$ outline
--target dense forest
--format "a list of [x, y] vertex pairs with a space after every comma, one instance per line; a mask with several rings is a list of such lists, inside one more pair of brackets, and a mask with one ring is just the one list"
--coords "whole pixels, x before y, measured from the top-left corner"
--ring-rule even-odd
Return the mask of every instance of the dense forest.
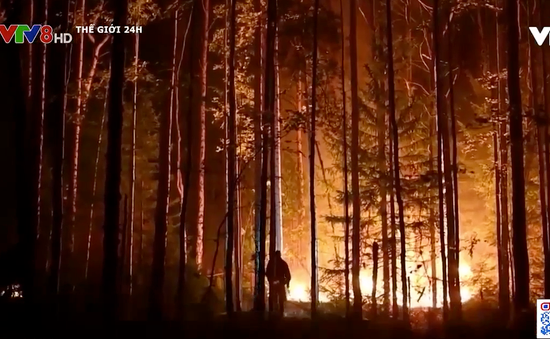
[[[406, 327], [421, 328], [441, 323], [494, 322], [505, 328], [531, 319], [536, 299], [550, 298], [550, 75], [550, 44], [539, 46], [528, 28], [550, 26], [550, 2], [541, 0], [1, 0], [0, 24], [48, 24], [57, 32], [70, 32], [72, 43], [0, 43], [0, 143], [3, 147], [0, 187], [0, 309], [4, 315], [20, 310], [34, 316], [56, 319], [199, 320], [249, 313], [266, 314], [273, 308], [265, 267], [276, 251], [281, 251], [292, 272], [285, 317], [315, 319], [327, 314], [372, 321], [398, 321]], [[126, 34], [76, 31], [77, 26], [140, 26]]]

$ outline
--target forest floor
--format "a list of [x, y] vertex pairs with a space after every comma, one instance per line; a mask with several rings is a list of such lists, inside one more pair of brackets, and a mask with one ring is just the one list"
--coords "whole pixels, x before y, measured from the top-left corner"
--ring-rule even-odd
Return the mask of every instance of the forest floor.
[[259, 319], [257, 315], [243, 312], [232, 317], [222, 316], [207, 321], [179, 322], [147, 322], [143, 321], [121, 322], [114, 324], [95, 323], [86, 321], [46, 323], [13, 322], [0, 325], [0, 338], [129, 338], [133, 339], [144, 338], [167, 339], [171, 338], [202, 339], [218, 338], [253, 339], [357, 339], [361, 338], [386, 339], [483, 339], [493, 337], [503, 339], [522, 339], [535, 338], [535, 329], [531, 326], [515, 330], [498, 323], [488, 323], [483, 326], [466, 324], [447, 329], [435, 328], [428, 330], [412, 330], [399, 323], [381, 323], [365, 320], [359, 322], [347, 320], [340, 317], [325, 315], [314, 321], [308, 318], [285, 317], [283, 318]]
[[187, 322], [161, 322], [131, 321], [106, 324], [85, 313], [73, 312], [66, 318], [54, 321], [45, 319], [33, 320], [27, 319], [14, 307], [1, 308], [0, 317], [0, 338], [95, 338], [150, 338], [167, 339], [171, 338], [202, 339], [216, 338], [255, 339], [357, 339], [361, 338], [386, 339], [483, 339], [493, 337], [503, 339], [522, 339], [535, 338], [535, 314], [526, 315], [523, 325], [511, 327], [487, 310], [479, 311], [468, 310], [464, 312], [465, 322], [444, 328], [439, 321], [432, 326], [419, 326], [418, 316], [411, 312], [412, 329], [400, 321], [380, 320], [353, 321], [334, 314], [322, 313], [313, 321], [305, 309], [306, 303], [289, 303], [284, 317], [262, 316], [252, 312], [239, 312], [231, 316], [223, 315]]

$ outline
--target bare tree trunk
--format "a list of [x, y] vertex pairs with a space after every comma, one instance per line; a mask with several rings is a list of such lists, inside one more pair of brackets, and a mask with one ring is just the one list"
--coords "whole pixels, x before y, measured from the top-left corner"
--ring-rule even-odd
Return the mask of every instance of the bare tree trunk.
[[192, 260], [200, 271], [204, 270], [202, 263], [203, 259], [204, 233], [205, 189], [204, 191], [205, 173], [206, 139], [206, 105], [208, 62], [207, 56], [208, 52], [209, 22], [210, 0], [195, 0], [193, 8], [192, 25], [196, 26], [192, 40], [196, 43], [197, 53], [193, 58], [193, 67], [190, 69], [193, 74], [192, 86], [194, 86], [193, 95], [193, 113], [194, 118], [191, 128], [197, 131], [193, 145], [192, 157], [191, 162], [193, 167], [192, 171], [190, 192], [192, 195], [188, 201], [192, 205], [189, 207], [190, 212], [188, 226], [188, 230], [190, 237], [189, 259]]
[[[187, 160], [185, 170], [182, 166], [182, 151], [183, 147], [182, 143], [180, 118], [185, 114], [180, 105], [179, 89], [181, 76], [181, 69], [187, 42], [188, 35], [191, 28], [193, 10], [191, 7], [184, 36], [182, 42], [179, 62], [176, 71], [175, 89], [174, 98], [175, 104], [174, 117], [177, 136], [176, 147], [176, 174], [175, 172], [177, 190], [181, 200], [180, 212], [179, 239], [179, 254], [178, 277], [178, 283], [176, 293], [176, 311], [179, 319], [185, 319], [185, 309], [184, 305], [185, 301], [187, 261], [187, 235], [186, 220], [189, 191], [189, 185], [191, 165], [190, 161], [193, 139], [193, 134], [190, 128], [187, 131]], [[189, 102], [186, 120], [187, 126], [192, 126], [192, 115], [190, 114], [192, 105], [192, 87], [190, 82], [188, 89], [189, 93], [188, 98]], [[189, 60], [193, 60], [191, 56], [193, 52], [189, 51]]]
[[[449, 166], [446, 170], [450, 176], [450, 190], [446, 191], [448, 204], [452, 205], [452, 215], [449, 211], [448, 207], [447, 214], [448, 218], [452, 217], [453, 234], [452, 251], [448, 254], [453, 256], [452, 263], [449, 267], [453, 279], [452, 286], [452, 294], [451, 303], [455, 305], [453, 313], [459, 321], [462, 317], [462, 307], [460, 291], [459, 260], [460, 249], [459, 234], [458, 185], [458, 157], [456, 127], [455, 105], [454, 100], [454, 74], [453, 69], [454, 65], [453, 61], [452, 38], [453, 30], [449, 14], [447, 23], [448, 28], [447, 35], [448, 64], [449, 84], [449, 105], [450, 133], [446, 133], [452, 140], [444, 139], [451, 143], [448, 155], [449, 161]], [[448, 178], [445, 178], [446, 183]]]
[[159, 170], [157, 194], [157, 198], [155, 212], [155, 225], [153, 255], [151, 278], [151, 283], [149, 293], [149, 302], [148, 317], [152, 320], [158, 320], [162, 319], [164, 294], [165, 270], [166, 245], [167, 229], [167, 216], [169, 209], [169, 199], [171, 183], [170, 179], [172, 163], [171, 150], [173, 121], [175, 106], [175, 95], [177, 74], [176, 69], [178, 38], [179, 14], [179, 7], [174, 14], [174, 28], [171, 83], [169, 106], [169, 110], [165, 111], [160, 117], [159, 140]]
[[527, 248], [526, 227], [525, 194], [524, 160], [522, 110], [522, 104], [519, 73], [519, 35], [518, 8], [519, 4], [517, 0], [507, 0], [506, 7], [508, 22], [507, 40], [508, 44], [508, 90], [510, 110], [510, 131], [512, 174], [512, 202], [513, 212], [512, 225], [513, 235], [512, 239], [513, 249], [513, 260], [515, 275], [514, 279], [516, 288], [514, 303], [515, 316], [519, 316], [529, 308], [529, 261]]
[[[266, 166], [263, 163], [263, 155], [265, 152], [262, 148], [262, 128], [263, 88], [263, 69], [264, 65], [263, 58], [263, 31], [262, 27], [263, 23], [262, 16], [259, 17], [255, 33], [255, 51], [254, 55], [255, 67], [254, 92], [254, 109], [255, 113], [254, 126], [255, 167], [254, 169], [255, 185], [255, 241], [255, 274], [254, 297], [254, 309], [262, 312], [265, 308], [265, 231], [263, 219], [264, 214], [262, 202], [263, 202], [263, 168]], [[260, 13], [262, 10], [261, 0], [255, 0], [254, 5], [255, 12]]]
[[394, 182], [393, 159], [393, 154], [394, 150], [392, 137], [389, 140], [389, 162], [391, 170], [389, 171], [390, 205], [390, 212], [391, 246], [390, 248], [391, 252], [391, 266], [392, 288], [392, 315], [393, 319], [398, 319], [399, 315], [399, 307], [397, 299], [397, 292], [398, 288], [397, 277], [397, 254], [396, 231], [396, 216], [395, 205]]
[[388, 91], [389, 113], [391, 125], [391, 136], [393, 140], [393, 167], [394, 175], [395, 195], [398, 207], [398, 211], [400, 238], [401, 272], [403, 299], [402, 309], [403, 315], [403, 320], [409, 324], [409, 315], [407, 299], [407, 282], [406, 259], [406, 240], [404, 214], [404, 207], [401, 190], [399, 155], [399, 137], [396, 117], [395, 100], [395, 93], [393, 51], [392, 16], [391, 0], [386, 0], [387, 42], [388, 46], [387, 49]]
[[360, 228], [361, 210], [359, 184], [359, 166], [358, 162], [359, 146], [359, 108], [358, 87], [357, 54], [357, 16], [356, 11], [357, 7], [356, 0], [350, 0], [350, 50], [352, 105], [352, 123], [351, 162], [352, 182], [353, 216], [352, 253], [352, 280], [354, 299], [353, 306], [354, 314], [358, 319], [362, 318], [362, 300], [360, 283], [359, 279], [360, 271]]
[[[73, 276], [75, 261], [73, 257], [74, 251], [76, 212], [76, 202], [78, 195], [78, 175], [80, 143], [82, 122], [84, 118], [82, 110], [84, 98], [84, 82], [83, 69], [84, 63], [85, 33], [80, 33], [78, 61], [76, 80], [77, 84], [76, 111], [72, 119], [72, 133], [70, 137], [72, 146], [72, 153], [70, 157], [70, 166], [67, 201], [68, 207], [66, 220], [67, 222], [65, 227], [68, 246], [67, 251], [65, 254], [66, 259], [67, 275], [71, 284], [74, 283]], [[81, 17], [80, 19], [81, 25], [85, 25], [86, 5], [86, 0], [81, 0], [80, 5]]]
[[[540, 89], [538, 83], [538, 75], [536, 51], [533, 46], [530, 38], [528, 42], [530, 86], [531, 86], [529, 97], [531, 107], [537, 128], [537, 138], [539, 169], [539, 194], [541, 214], [541, 219], [543, 239], [543, 248], [545, 268], [544, 290], [545, 295], [550, 294], [550, 282], [546, 277], [546, 263], [550, 261], [550, 254], [548, 244], [548, 231], [549, 227], [547, 214], [548, 204], [547, 206], [546, 179], [546, 165], [545, 152], [546, 134], [544, 120], [545, 122], [545, 112], [541, 108], [544, 106], [540, 104], [538, 97]], [[529, 27], [538, 26], [533, 17], [537, 7], [534, 0], [530, 0], [527, 11]], [[542, 82], [546, 82], [545, 77]], [[542, 11], [542, 8], [537, 9]]]
[[[242, 209], [243, 208], [242, 201], [242, 183], [240, 179], [240, 176], [244, 169], [243, 169], [238, 156], [236, 158], [236, 188], [236, 201], [235, 205], [236, 217], [236, 226], [234, 230], [234, 251], [235, 271], [234, 275], [235, 279], [235, 308], [236, 312], [242, 312], [242, 230], [243, 226]], [[241, 149], [238, 153], [241, 154]]]
[[380, 204], [379, 209], [381, 221], [382, 243], [383, 267], [383, 288], [384, 292], [383, 297], [383, 312], [385, 313], [389, 312], [390, 284], [389, 259], [388, 242], [387, 193], [387, 181], [386, 154], [386, 111], [383, 109], [377, 109], [377, 116], [378, 148], [378, 167], [380, 182]]
[[[276, 241], [275, 206], [275, 191], [274, 187], [275, 175], [274, 167], [275, 163], [274, 147], [275, 145], [275, 125], [274, 118], [276, 102], [275, 46], [276, 41], [277, 21], [277, 2], [273, 0], [268, 0], [267, 5], [267, 24], [266, 47], [265, 87], [264, 112], [267, 118], [270, 134], [264, 133], [264, 147], [269, 148], [270, 188], [270, 217], [269, 240], [269, 252], [270, 258], [274, 257]], [[268, 300], [269, 310], [273, 311], [273, 304], [274, 298], [273, 287], [270, 283], [270, 291]], [[264, 165], [267, 166], [267, 158]]]
[[225, 280], [225, 295], [226, 311], [230, 316], [234, 311], [233, 289], [232, 278], [234, 241], [234, 227], [241, 227], [236, 220], [235, 214], [236, 208], [236, 202], [237, 170], [236, 166], [237, 120], [236, 101], [235, 78], [235, 60], [236, 26], [236, 4], [237, 0], [231, 0], [229, 46], [229, 92], [228, 96], [229, 104], [228, 130], [229, 138], [229, 145], [227, 154], [228, 158], [228, 174], [227, 181], [228, 187], [226, 233]]
[[[120, 205], [121, 161], [122, 131], [123, 123], [123, 95], [125, 51], [124, 44], [124, 36], [120, 34], [113, 34], [111, 54], [111, 74], [109, 86], [109, 105], [107, 131], [106, 177], [104, 193], [105, 219], [104, 228], [103, 283], [103, 300], [105, 307], [105, 317], [112, 320], [116, 318], [118, 305], [117, 294], [118, 241], [120, 232], [119, 225]], [[123, 26], [127, 23], [128, 5], [127, 0], [116, 1], [114, 8], [114, 17], [113, 24]]]
[[[33, 44], [28, 44], [28, 60], [27, 64], [28, 68], [27, 79], [28, 79], [27, 88], [28, 86], [27, 93], [27, 97], [29, 100], [32, 98], [33, 76]], [[34, 9], [34, 1], [30, 1], [29, 4], [29, 22], [34, 21], [35, 16]]]
[[440, 237], [443, 285], [443, 316], [445, 321], [448, 316], [447, 291], [448, 283], [447, 259], [445, 241], [445, 214], [446, 210], [445, 200], [443, 171], [445, 171], [444, 167], [443, 150], [443, 140], [444, 136], [441, 126], [441, 117], [445, 108], [444, 97], [444, 90], [442, 84], [440, 65], [441, 61], [440, 55], [441, 49], [440, 50], [439, 0], [434, 0], [433, 7], [433, 15], [432, 20], [433, 28], [432, 32], [433, 36], [433, 69], [434, 87], [436, 98], [437, 135], [438, 167], [438, 188], [439, 210], [439, 217]]
[[[32, 102], [32, 113], [38, 120], [37, 130], [32, 132], [38, 132], [37, 136], [32, 135], [31, 138], [38, 138], [32, 142], [36, 142], [37, 161], [38, 165], [36, 181], [37, 186], [36, 201], [37, 220], [36, 229], [37, 240], [40, 235], [41, 213], [42, 172], [43, 168], [42, 164], [43, 158], [44, 132], [45, 111], [46, 99], [46, 73], [47, 51], [46, 44], [35, 49], [31, 60], [35, 74], [30, 77], [32, 80], [32, 94], [34, 98]], [[33, 13], [34, 17], [34, 23], [45, 24], [48, 18], [48, 4], [46, 0], [37, 0], [36, 12]], [[37, 3], [42, 1], [42, 3]]]
[[347, 121], [347, 116], [346, 105], [347, 99], [345, 87], [345, 50], [344, 17], [344, 13], [343, 0], [340, 0], [341, 39], [341, 59], [342, 103], [343, 107], [342, 108], [343, 114], [342, 118], [343, 164], [344, 188], [344, 228], [344, 248], [345, 252], [344, 259], [344, 272], [346, 308], [346, 318], [350, 313], [350, 297], [349, 266], [349, 236], [350, 232], [349, 217], [349, 196], [348, 173], [348, 154]]
[[131, 124], [131, 140], [130, 172], [129, 208], [129, 240], [128, 261], [129, 259], [128, 268], [129, 296], [131, 297], [133, 293], [133, 282], [134, 260], [134, 251], [135, 203], [136, 159], [136, 132], [137, 116], [138, 94], [139, 64], [139, 34], [134, 34], [134, 69], [135, 75], [133, 93], [133, 102]]
[[505, 78], [504, 74], [505, 70], [504, 66], [506, 62], [506, 48], [505, 44], [506, 40], [505, 31], [498, 23], [503, 21], [503, 12], [497, 13], [497, 52], [498, 86], [498, 106], [499, 116], [498, 120], [500, 155], [500, 197], [501, 219], [501, 230], [500, 228], [501, 242], [497, 245], [500, 247], [501, 259], [501, 263], [499, 266], [502, 272], [502, 278], [499, 282], [499, 306], [507, 322], [509, 318], [510, 308], [510, 268], [508, 248], [509, 244], [509, 228], [508, 183], [509, 179], [508, 172], [508, 166], [509, 158], [508, 154], [507, 121], [506, 95]]
[[[437, 258], [436, 253], [436, 224], [434, 207], [430, 196], [429, 214], [429, 218], [430, 222], [429, 226], [430, 236], [430, 248], [431, 280], [432, 304], [432, 311], [434, 312], [437, 310], [438, 306], [437, 273], [437, 266], [436, 262]], [[434, 149], [433, 145], [434, 135], [433, 131], [436, 126], [430, 116], [430, 131], [429, 162], [429, 172], [434, 173], [433, 163], [434, 155]]]
[[98, 138], [96, 154], [94, 168], [94, 175], [92, 189], [92, 195], [93, 199], [90, 205], [90, 218], [88, 228], [87, 246], [86, 255], [85, 271], [84, 276], [85, 280], [89, 279], [88, 278], [89, 268], [89, 263], [91, 248], [92, 234], [92, 230], [94, 223], [95, 202], [95, 198], [97, 189], [97, 185], [99, 162], [102, 147], [102, 143], [105, 125], [108, 106], [108, 96], [109, 88], [108, 83], [105, 90], [104, 111], [102, 115], [100, 130], [98, 134]]
[[377, 242], [374, 242], [372, 252], [373, 250], [373, 264], [372, 279], [373, 285], [372, 283], [371, 300], [371, 307], [372, 307], [371, 311], [372, 317], [373, 319], [377, 317], [377, 298], [376, 294], [377, 290], [378, 265], [379, 253], [379, 246]]
[[[48, 281], [48, 292], [54, 299], [59, 291], [59, 276], [61, 260], [61, 235], [63, 227], [63, 172], [64, 150], [65, 124], [66, 80], [67, 79], [66, 64], [68, 60], [67, 55], [67, 46], [63, 44], [54, 44], [49, 49], [48, 61], [55, 74], [49, 77], [52, 101], [49, 108], [48, 114], [50, 114], [50, 129], [52, 132], [53, 143], [52, 194], [52, 212], [53, 216], [51, 238], [51, 258], [50, 273]], [[59, 31], [64, 32], [67, 30], [68, 22], [69, 1], [58, 1], [49, 12], [50, 17], [47, 22], [54, 28], [59, 27]], [[57, 310], [53, 310], [55, 315]]]
[[318, 49], [318, 32], [319, 0], [315, 0], [314, 5], [313, 43], [312, 74], [311, 113], [310, 128], [309, 157], [309, 176], [310, 181], [309, 194], [310, 202], [311, 234], [311, 259], [311, 314], [312, 318], [317, 316], [317, 308], [319, 291], [318, 286], [318, 257], [317, 234], [316, 214], [315, 195], [315, 158], [316, 136], [317, 85]]
[[275, 60], [274, 64], [275, 80], [275, 106], [273, 120], [273, 158], [274, 162], [273, 166], [274, 172], [274, 179], [272, 188], [274, 189], [274, 203], [275, 209], [274, 217], [276, 232], [276, 242], [275, 246], [276, 250], [283, 251], [283, 229], [282, 220], [283, 222], [282, 197], [281, 156], [281, 126], [280, 121], [281, 117], [280, 90], [280, 78], [279, 55], [279, 35], [278, 22], [277, 25], [275, 35], [275, 43], [274, 56]]
[[[305, 216], [304, 195], [304, 183], [305, 177], [303, 159], [304, 155], [303, 150], [303, 131], [301, 127], [296, 130], [296, 142], [297, 146], [296, 153], [298, 180], [298, 218], [297, 222], [299, 231], [303, 229]], [[301, 70], [299, 71], [298, 88], [298, 105], [298, 111], [301, 115], [305, 114], [304, 108], [304, 104], [307, 104], [304, 97], [305, 86], [304, 81], [305, 76]], [[298, 252], [301, 253], [300, 249]]]
[[[548, 47], [542, 47], [542, 61], [541, 65], [542, 75], [542, 95], [544, 99], [543, 112], [541, 112], [541, 121], [546, 121], [539, 133], [543, 134], [544, 144], [543, 142], [544, 150], [543, 154], [545, 173], [545, 192], [546, 210], [542, 213], [546, 215], [546, 235], [543, 236], [543, 246], [548, 254], [550, 255], [550, 214], [548, 206], [550, 203], [550, 136], [549, 131], [550, 131], [548, 122], [550, 117], [550, 84], [548, 84], [547, 57]], [[550, 259], [545, 259], [544, 266], [544, 279], [545, 289], [544, 298], [550, 298]], [[539, 23], [541, 26], [546, 23], [544, 13], [548, 13], [548, 10], [545, 11], [543, 7], [542, 0], [538, 0]], [[541, 185], [543, 185], [541, 178]]]

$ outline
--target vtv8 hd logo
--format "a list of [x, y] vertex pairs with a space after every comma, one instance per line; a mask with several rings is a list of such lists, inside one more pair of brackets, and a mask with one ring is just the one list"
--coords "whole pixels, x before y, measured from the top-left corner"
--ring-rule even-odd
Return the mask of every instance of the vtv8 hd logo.
[[40, 25], [36, 24], [31, 27], [29, 25], [21, 24], [15, 25], [0, 25], [0, 36], [5, 43], [13, 42], [17, 44], [22, 44], [26, 41], [33, 44], [38, 36], [41, 43], [48, 44], [53, 42], [56, 43], [62, 43], [66, 44], [72, 42], [72, 35], [69, 33], [54, 33], [52, 27], [49, 25]]

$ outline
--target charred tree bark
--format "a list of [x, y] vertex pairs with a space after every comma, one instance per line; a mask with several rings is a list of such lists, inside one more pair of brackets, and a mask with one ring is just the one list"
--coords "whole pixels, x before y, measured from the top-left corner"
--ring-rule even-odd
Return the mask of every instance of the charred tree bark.
[[[118, 242], [120, 233], [119, 224], [120, 207], [121, 157], [123, 117], [123, 96], [125, 51], [124, 44], [124, 34], [113, 34], [111, 54], [111, 75], [109, 85], [109, 102], [107, 132], [106, 174], [104, 194], [105, 217], [104, 228], [104, 238], [103, 277], [102, 281], [105, 310], [106, 319], [112, 319], [116, 318], [118, 304], [117, 293]], [[113, 24], [121, 26], [126, 25], [128, 12], [128, 0], [113, 1], [114, 15]]]

